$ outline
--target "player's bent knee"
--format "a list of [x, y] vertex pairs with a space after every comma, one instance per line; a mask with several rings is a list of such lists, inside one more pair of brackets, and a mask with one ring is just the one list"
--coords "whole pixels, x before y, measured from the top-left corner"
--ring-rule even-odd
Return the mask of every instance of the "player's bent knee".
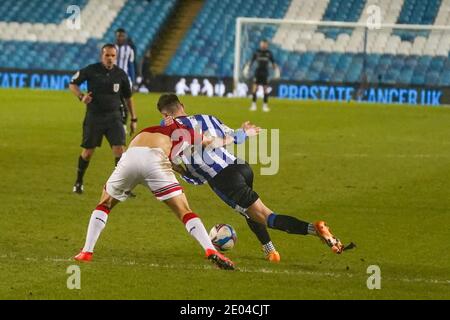
[[249, 210], [247, 210], [247, 214], [250, 218], [252, 220], [256, 222], [264, 225], [267, 226], [267, 217], [266, 217], [262, 214], [261, 213]]
[[262, 201], [258, 198], [247, 210], [248, 215], [254, 220], [258, 222], [266, 225], [268, 216], [272, 213], [272, 211], [264, 205]]
[[104, 189], [102, 195], [100, 202], [99, 201], [98, 205], [103, 206], [111, 210], [111, 209], [120, 201], [114, 198]]

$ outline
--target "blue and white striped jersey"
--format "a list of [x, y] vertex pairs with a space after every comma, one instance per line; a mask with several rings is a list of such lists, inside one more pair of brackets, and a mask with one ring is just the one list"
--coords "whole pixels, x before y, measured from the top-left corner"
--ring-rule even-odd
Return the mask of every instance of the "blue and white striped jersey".
[[[192, 177], [183, 176], [183, 179], [189, 183], [194, 184], [203, 184], [207, 182], [230, 164], [233, 164], [237, 158], [222, 146], [221, 148], [209, 149], [202, 148], [201, 155], [198, 149], [191, 152], [184, 152], [181, 155], [181, 159], [191, 176]], [[232, 129], [223, 124], [220, 120], [210, 115], [196, 115], [192, 116], [187, 116], [177, 117], [176, 120], [180, 121], [185, 126], [193, 129], [204, 134], [207, 132], [210, 136], [223, 138], [226, 135], [235, 136], [235, 130]]]
[[117, 45], [116, 43], [117, 55], [117, 66], [122, 69], [126, 72], [130, 80], [130, 81], [134, 82], [135, 78], [134, 61], [135, 58], [134, 51], [130, 45], [126, 44], [122, 45]]

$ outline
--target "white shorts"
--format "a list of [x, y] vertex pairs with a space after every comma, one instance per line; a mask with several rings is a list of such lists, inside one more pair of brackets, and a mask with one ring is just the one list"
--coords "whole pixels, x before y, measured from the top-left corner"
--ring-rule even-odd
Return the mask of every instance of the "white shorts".
[[158, 148], [138, 147], [131, 147], [123, 154], [114, 171], [108, 180], [105, 186], [106, 192], [114, 198], [120, 201], [124, 201], [128, 198], [130, 193], [136, 185], [142, 184], [148, 187], [160, 202], [182, 194], [182, 189], [175, 176], [170, 162], [168, 158], [165, 154], [162, 149]]

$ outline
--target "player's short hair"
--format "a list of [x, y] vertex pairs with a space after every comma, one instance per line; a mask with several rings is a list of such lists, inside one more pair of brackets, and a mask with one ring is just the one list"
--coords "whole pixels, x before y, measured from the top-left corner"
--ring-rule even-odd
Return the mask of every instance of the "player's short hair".
[[159, 101], [158, 99], [157, 107], [160, 112], [167, 111], [165, 112], [173, 113], [178, 109], [181, 104], [180, 100], [179, 99], [176, 94], [171, 93], [167, 93], [160, 96]]
[[126, 33], [126, 30], [123, 28], [118, 28], [118, 30], [117, 28], [115, 32], [118, 33]]
[[111, 43], [106, 43], [108, 44], [103, 45], [101, 49], [102, 54], [103, 52], [103, 50], [106, 49], [116, 49], [116, 46], [115, 45]]

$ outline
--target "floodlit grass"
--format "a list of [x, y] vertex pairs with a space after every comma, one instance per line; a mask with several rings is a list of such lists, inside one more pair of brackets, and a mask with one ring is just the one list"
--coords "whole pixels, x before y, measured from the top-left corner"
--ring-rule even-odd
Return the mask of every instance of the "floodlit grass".
[[[270, 176], [260, 175], [260, 165], [252, 165], [255, 173], [255, 189], [267, 205], [277, 213], [292, 215], [307, 221], [325, 219], [344, 243], [355, 242], [358, 248], [338, 256], [312, 236], [297, 236], [271, 230], [273, 240], [282, 257], [281, 264], [273, 265], [264, 260], [259, 244], [242, 217], [223, 204], [207, 186], [190, 186], [183, 183], [191, 206], [200, 216], [208, 229], [217, 223], [230, 223], [238, 233], [238, 245], [228, 254], [240, 269], [234, 272], [216, 270], [204, 259], [202, 250], [170, 211], [141, 186], [135, 190], [138, 196], [115, 208], [98, 243], [93, 263], [81, 265], [81, 290], [67, 290], [67, 267], [76, 263], [70, 260], [83, 245], [89, 217], [100, 196], [102, 186], [113, 170], [114, 161], [106, 140], [96, 152], [85, 177], [85, 193], [81, 196], [72, 194], [79, 148], [84, 107], [68, 92], [20, 90], [0, 90], [0, 174], [0, 299], [399, 299], [403, 298], [424, 299], [450, 298], [450, 266], [448, 241], [450, 220], [450, 108], [387, 106], [271, 100], [271, 113], [249, 112], [249, 99], [182, 98], [188, 112], [213, 114], [231, 127], [238, 127], [247, 119], [267, 129], [280, 129], [280, 164], [278, 174]], [[155, 106], [158, 95], [135, 95], [140, 128], [160, 123]], [[369, 265], [378, 265], [381, 270], [381, 290], [369, 290], [366, 285]]]

